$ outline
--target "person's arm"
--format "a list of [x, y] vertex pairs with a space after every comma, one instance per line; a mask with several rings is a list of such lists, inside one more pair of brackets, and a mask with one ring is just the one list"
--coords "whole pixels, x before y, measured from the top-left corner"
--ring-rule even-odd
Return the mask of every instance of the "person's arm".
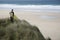
[[13, 15], [14, 17], [14, 13], [13, 11]]

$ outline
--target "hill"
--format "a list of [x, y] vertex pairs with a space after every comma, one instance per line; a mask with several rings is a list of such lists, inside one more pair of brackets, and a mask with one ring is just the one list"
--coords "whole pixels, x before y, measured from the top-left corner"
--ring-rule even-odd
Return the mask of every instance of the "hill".
[[38, 28], [37, 27], [30, 24], [25, 20], [18, 20], [20, 19], [14, 20], [13, 24], [9, 19], [10, 18], [5, 18], [7, 19], [0, 19], [0, 40], [45, 40], [42, 34]]

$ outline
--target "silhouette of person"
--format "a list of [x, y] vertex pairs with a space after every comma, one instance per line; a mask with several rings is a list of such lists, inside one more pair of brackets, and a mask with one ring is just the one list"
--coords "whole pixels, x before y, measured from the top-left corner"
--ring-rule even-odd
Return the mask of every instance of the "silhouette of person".
[[10, 21], [13, 22], [14, 22], [14, 15], [13, 8], [9, 14], [10, 14]]

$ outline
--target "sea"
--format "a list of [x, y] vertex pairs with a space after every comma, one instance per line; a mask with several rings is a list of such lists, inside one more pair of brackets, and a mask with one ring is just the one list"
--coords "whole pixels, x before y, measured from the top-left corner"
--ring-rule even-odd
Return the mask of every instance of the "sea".
[[26, 9], [31, 10], [39, 10], [37, 11], [42, 10], [47, 11], [45, 10], [49, 11], [47, 10], [52, 11], [52, 10], [55, 11], [60, 11], [60, 0], [0, 0], [0, 9], [6, 9], [4, 8], [15, 9], [23, 9], [28, 10]]

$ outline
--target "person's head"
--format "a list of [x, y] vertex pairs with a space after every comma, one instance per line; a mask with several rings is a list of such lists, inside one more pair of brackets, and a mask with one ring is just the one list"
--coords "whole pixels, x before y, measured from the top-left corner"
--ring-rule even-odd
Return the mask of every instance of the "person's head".
[[13, 9], [10, 11], [13, 12]]

